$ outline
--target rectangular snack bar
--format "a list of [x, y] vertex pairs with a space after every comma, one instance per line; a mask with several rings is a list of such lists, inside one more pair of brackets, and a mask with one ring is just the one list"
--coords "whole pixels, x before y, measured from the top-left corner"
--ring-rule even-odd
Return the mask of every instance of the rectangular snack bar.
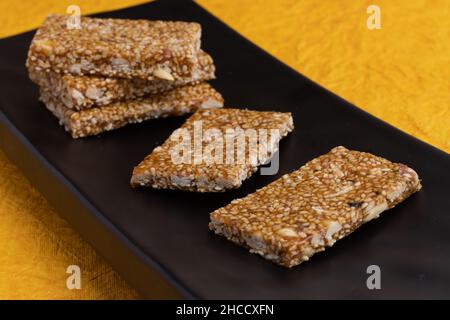
[[61, 125], [65, 127], [66, 131], [70, 132], [73, 138], [77, 138], [100, 134], [105, 131], [108, 131], [122, 127], [130, 123], [138, 123], [146, 120], [187, 114], [203, 108], [221, 108], [223, 105], [223, 98], [216, 90], [206, 83], [201, 83], [176, 88], [170, 91], [135, 100], [120, 102], [101, 107], [92, 108], [79, 111], [69, 109], [46, 90], [41, 90], [41, 99], [49, 110], [59, 119]]
[[164, 92], [186, 84], [210, 80], [215, 77], [215, 68], [212, 58], [205, 51], [200, 51], [198, 55], [199, 71], [194, 77], [181, 80], [170, 81], [159, 78], [151, 81], [139, 78], [128, 79], [124, 78], [109, 78], [97, 76], [90, 76], [67, 74], [59, 74], [50, 70], [44, 70], [38, 71], [35, 69], [30, 70], [30, 77], [35, 83], [44, 88], [52, 94], [69, 109], [80, 110], [96, 106], [104, 106], [115, 102], [129, 100], [148, 95]]
[[226, 206], [211, 213], [209, 228], [217, 234], [245, 247], [269, 260], [286, 267], [293, 267], [307, 260], [313, 255], [332, 245], [338, 240], [346, 236], [363, 224], [377, 217], [384, 211], [393, 207], [421, 188], [420, 181], [415, 171], [403, 164], [395, 163], [368, 153], [349, 150], [341, 146], [333, 149], [328, 153], [309, 162], [298, 170], [286, 175], [263, 188], [243, 198], [235, 200]]
[[27, 65], [29, 69], [44, 70], [50, 69], [58, 73], [69, 73], [81, 75], [96, 75], [108, 77], [139, 78], [150, 80], [157, 78], [169, 80], [181, 80], [193, 77], [198, 70], [197, 55], [200, 48], [201, 27], [198, 23], [117, 19], [104, 19], [84, 17], [80, 17], [80, 28], [67, 28], [68, 15], [50, 15], [36, 32], [28, 53]]
[[278, 149], [279, 141], [293, 129], [293, 122], [291, 113], [253, 111], [241, 109], [224, 109], [199, 110], [193, 115], [162, 144], [158, 147], [138, 165], [134, 168], [130, 184], [135, 187], [146, 186], [161, 189], [174, 189], [201, 192], [218, 192], [239, 187], [245, 179], [252, 175], [260, 165], [267, 162]]

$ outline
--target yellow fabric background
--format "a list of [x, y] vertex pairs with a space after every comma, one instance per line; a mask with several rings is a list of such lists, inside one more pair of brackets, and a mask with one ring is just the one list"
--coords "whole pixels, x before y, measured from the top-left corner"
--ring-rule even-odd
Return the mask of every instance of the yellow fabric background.
[[[429, 2], [424, 0], [384, 1], [343, 0], [339, 1], [249, 0], [200, 0], [201, 4], [232, 27], [286, 63], [320, 84], [374, 115], [427, 142], [446, 151], [450, 152], [450, 2], [446, 0]], [[96, 253], [88, 244], [81, 239], [29, 183], [0, 150], [0, 299], [39, 299], [91, 299], [138, 298], [137, 293], [124, 282]], [[80, 5], [83, 14], [114, 9], [142, 2], [133, 0], [69, 1], [32, 0], [12, 1], [2, 0], [0, 4], [0, 38], [37, 27], [48, 13], [63, 13], [69, 4]], [[67, 276], [65, 270], [70, 263], [80, 265], [82, 272], [82, 290], [68, 290], [65, 285]], [[381, 9], [381, 30], [368, 30], [366, 26], [368, 4], [378, 4]]]

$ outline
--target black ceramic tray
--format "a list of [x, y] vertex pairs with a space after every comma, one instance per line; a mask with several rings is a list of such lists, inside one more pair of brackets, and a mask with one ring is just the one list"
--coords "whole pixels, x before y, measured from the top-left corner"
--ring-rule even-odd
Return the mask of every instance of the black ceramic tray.
[[[148, 298], [186, 297], [193, 298], [286, 298], [290, 299], [349, 298], [450, 298], [450, 207], [449, 200], [450, 162], [447, 154], [417, 140], [378, 120], [317, 85], [276, 60], [246, 40], [194, 3], [163, 1], [98, 15], [104, 17], [184, 20], [201, 22], [203, 29], [203, 48], [215, 58], [218, 79], [212, 83], [225, 97], [227, 106], [293, 112], [296, 129], [281, 144], [279, 173], [275, 176], [254, 175], [239, 190], [217, 194], [201, 194], [129, 188], [131, 169], [185, 120], [181, 118], [150, 121], [91, 138], [73, 141], [38, 100], [38, 88], [29, 80], [24, 65], [27, 51], [34, 31], [0, 40], [0, 146], [81, 235], [97, 249], [128, 282]], [[293, 269], [279, 267], [208, 232], [209, 212], [261, 187], [337, 145], [373, 153], [394, 161], [405, 163], [415, 169], [423, 180], [423, 190], [378, 219], [364, 226], [323, 253], [314, 256], [311, 261]], [[366, 268], [373, 263], [381, 267], [381, 290], [368, 290], [366, 286]]]

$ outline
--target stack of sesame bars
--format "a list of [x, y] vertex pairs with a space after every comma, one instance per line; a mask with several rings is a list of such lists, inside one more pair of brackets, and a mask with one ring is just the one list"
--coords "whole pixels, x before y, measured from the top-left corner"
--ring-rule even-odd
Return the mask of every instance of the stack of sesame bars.
[[30, 77], [40, 88], [40, 98], [73, 138], [86, 137], [122, 127], [130, 123], [136, 123], [151, 119], [187, 114], [203, 108], [219, 108], [223, 106], [223, 97], [205, 81], [215, 78], [215, 67], [211, 56], [201, 49], [201, 26], [197, 23], [174, 21], [159, 21], [112, 19], [104, 19], [81, 17], [77, 27], [69, 26], [66, 15], [50, 15], [36, 33], [28, 53], [27, 66]]

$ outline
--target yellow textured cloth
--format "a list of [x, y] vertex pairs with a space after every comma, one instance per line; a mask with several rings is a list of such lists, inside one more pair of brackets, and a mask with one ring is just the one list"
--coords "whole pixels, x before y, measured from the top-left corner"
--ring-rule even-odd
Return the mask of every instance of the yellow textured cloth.
[[[201, 0], [199, 3], [251, 40], [308, 77], [374, 115], [427, 142], [446, 151], [450, 152], [450, 4], [449, 0], [433, 1], [355, 1], [235, 0]], [[98, 299], [119, 298], [136, 298], [137, 294], [78, 236], [0, 151], [0, 298], [94, 298]], [[20, 1], [0, 1], [0, 38], [37, 27], [48, 13], [62, 12], [75, 1], [39, 1], [24, 0]], [[141, 1], [103, 1], [76, 1], [83, 14], [113, 9], [138, 3]], [[82, 271], [82, 290], [68, 290], [66, 286], [66, 267], [72, 264], [79, 265]], [[367, 8], [372, 3], [381, 8], [381, 30], [369, 30], [366, 26]]]

